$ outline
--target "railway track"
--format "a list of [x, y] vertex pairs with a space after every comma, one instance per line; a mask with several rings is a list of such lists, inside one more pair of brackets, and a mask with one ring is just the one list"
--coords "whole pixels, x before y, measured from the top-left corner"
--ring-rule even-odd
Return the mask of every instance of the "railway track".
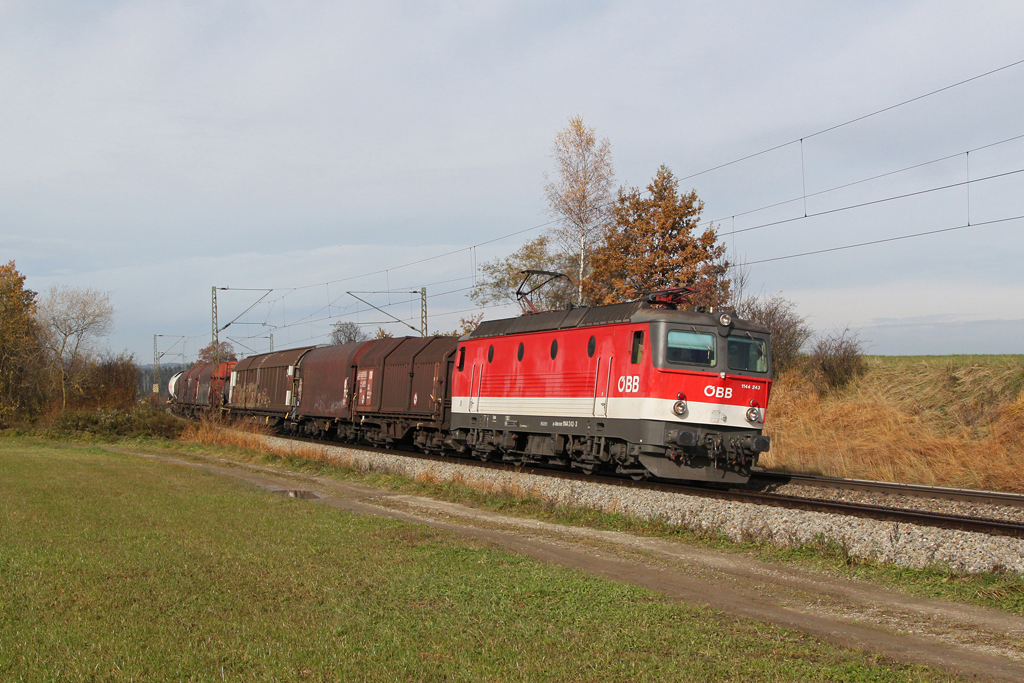
[[804, 486], [876, 493], [923, 498], [1024, 508], [1024, 495], [992, 491], [953, 488], [842, 478], [768, 471], [768, 470], [755, 471], [751, 482], [780, 485], [795, 484]]
[[[820, 512], [923, 526], [1013, 537], [1024, 538], [1024, 522], [908, 509], [899, 507], [789, 495], [735, 488], [680, 484], [646, 480], [637, 481], [609, 476], [488, 461], [434, 455], [408, 451], [398, 451], [332, 442], [343, 447], [449, 463], [502, 471], [507, 471], [628, 488], [674, 493], [735, 502], [743, 502], [804, 511]], [[824, 487], [841, 488], [848, 481], [855, 490], [860, 490], [939, 498], [957, 495], [959, 501], [991, 504], [1024, 506], [1024, 497], [1013, 494], [851, 480], [767, 472], [758, 472], [756, 476], [777, 482], [798, 483]], [[320, 440], [300, 438], [298, 440], [322, 444]]]

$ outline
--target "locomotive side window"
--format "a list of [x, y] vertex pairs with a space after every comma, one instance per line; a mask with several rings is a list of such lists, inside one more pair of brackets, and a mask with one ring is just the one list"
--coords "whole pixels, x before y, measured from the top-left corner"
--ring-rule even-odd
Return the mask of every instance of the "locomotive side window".
[[713, 368], [716, 364], [716, 334], [702, 333], [694, 331], [671, 330], [668, 332], [666, 358], [669, 363], [697, 365]]
[[494, 351], [494, 346], [490, 344], [488, 351], [487, 358], [489, 364], [493, 361]]
[[728, 336], [728, 362], [729, 368], [735, 370], [759, 372], [767, 372], [768, 368], [765, 340], [744, 336]]
[[457, 366], [458, 371], [462, 371], [464, 366], [465, 356], [465, 347], [461, 347], [460, 350]]
[[524, 345], [521, 341], [518, 347], [517, 358], [520, 361], [522, 361], [524, 354]]
[[556, 358], [558, 350], [558, 344], [557, 339], [552, 340], [550, 352], [551, 359], [553, 360]]
[[596, 349], [596, 338], [593, 336], [591, 336], [588, 342], [587, 349], [588, 357], [593, 357], [595, 353]]
[[633, 336], [631, 358], [632, 364], [638, 364], [642, 361], [643, 347], [643, 342], [644, 332], [639, 330], [634, 332]]

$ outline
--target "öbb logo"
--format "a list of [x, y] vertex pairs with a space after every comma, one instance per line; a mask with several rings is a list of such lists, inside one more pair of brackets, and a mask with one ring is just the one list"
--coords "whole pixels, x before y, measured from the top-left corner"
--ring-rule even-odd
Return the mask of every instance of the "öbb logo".
[[621, 393], [635, 393], [639, 391], [640, 380], [639, 376], [620, 376], [620, 377], [617, 383], [618, 391]]
[[707, 385], [704, 389], [704, 393], [707, 397], [718, 398], [723, 398], [727, 399], [732, 398], [733, 389], [719, 386]]

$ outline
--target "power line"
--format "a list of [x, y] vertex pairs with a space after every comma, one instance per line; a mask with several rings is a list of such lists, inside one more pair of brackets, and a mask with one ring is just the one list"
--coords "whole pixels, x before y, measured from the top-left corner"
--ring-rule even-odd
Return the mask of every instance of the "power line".
[[[1024, 168], [1012, 171], [927, 189], [855, 204], [796, 217], [762, 224], [728, 232], [722, 235], [730, 235], [807, 219], [873, 205], [930, 193], [1017, 174], [1024, 172]], [[744, 265], [751, 265], [800, 256], [839, 250], [853, 247], [892, 241], [930, 234], [934, 234], [962, 228], [953, 228], [921, 233], [916, 235], [893, 238], [824, 250], [770, 259], [748, 262]], [[359, 313], [344, 313], [337, 316], [329, 315], [315, 320], [311, 317], [329, 306], [323, 307], [301, 319], [294, 322], [278, 326], [277, 329], [286, 329], [306, 324], [312, 324]], [[470, 286], [430, 295], [427, 298], [436, 298], [474, 289]], [[390, 307], [413, 302], [415, 298], [383, 305], [383, 307]], [[470, 278], [458, 278], [443, 282], [451, 282]], [[968, 224], [960, 227], [972, 227]], [[252, 336], [244, 339], [251, 339], [256, 337]], [[976, 225], [985, 225], [980, 223]]]
[[[288, 329], [302, 325], [313, 324], [330, 320], [335, 320], [348, 316], [357, 314], [359, 311], [351, 313], [344, 313], [336, 316], [330, 315], [314, 319], [309, 318], [316, 313], [315, 312], [304, 318], [284, 325], [276, 326], [275, 330], [281, 330]], [[434, 294], [428, 295], [427, 299], [432, 299], [456, 293], [472, 290], [474, 287], [470, 286], [451, 290]], [[418, 301], [421, 299], [418, 298], [414, 299], [409, 299], [389, 304], [383, 304], [380, 308], [387, 308]], [[385, 324], [392, 321], [384, 321], [381, 323], [374, 322], [362, 324]], [[258, 337], [258, 335], [253, 335], [242, 339], [253, 339]], [[406, 322], [405, 319], [398, 319], [402, 322]], [[448, 314], [438, 314], [436, 317]], [[414, 320], [417, 318], [409, 318], [408, 320]], [[320, 311], [325, 310], [321, 307]]]
[[[923, 94], [803, 136], [790, 141], [687, 176], [679, 178], [680, 181], [690, 179], [764, 154], [801, 141], [824, 134], [851, 124], [900, 107], [945, 91], [988, 76], [1024, 63], [1023, 59]], [[451, 251], [399, 265], [325, 282], [288, 288], [277, 288], [288, 292], [339, 283], [389, 272], [453, 255], [558, 223], [556, 219]]]
[[[914, 97], [803, 136], [782, 144], [771, 147], [678, 179], [687, 180], [767, 153], [799, 142], [802, 146], [804, 140], [824, 134], [866, 119], [977, 80], [1024, 63], [1024, 59], [1000, 67]], [[270, 302], [271, 306], [268, 312], [268, 319], [276, 303], [296, 291], [327, 285], [329, 292], [329, 285], [381, 274], [443, 258], [468, 251], [475, 256], [475, 250], [479, 247], [543, 228], [558, 222], [556, 219], [547, 222], [512, 232], [472, 245], [399, 265], [325, 282], [289, 288], [280, 288], [284, 293], [278, 298]], [[725, 235], [734, 234], [808, 218], [913, 196], [955, 187], [991, 179], [1020, 172], [1020, 170], [948, 185], [838, 208], [812, 214], [806, 214], [801, 217], [773, 222], [724, 233]], [[805, 203], [808, 196], [815, 196], [898, 173], [959, 156], [957, 154], [868, 178], [807, 195], [805, 190], [800, 198], [777, 203], [735, 215], [743, 215], [803, 199]], [[329, 311], [339, 298], [328, 302], [327, 306], [311, 313], [296, 322], [280, 326], [281, 329], [304, 324], [311, 324], [333, 318], [330, 314], [326, 318], [310, 319], [325, 308]], [[975, 149], [981, 149], [1024, 137], [1017, 136]], [[263, 297], [236, 317], [235, 322], [267, 296], [268, 292]], [[470, 287], [430, 296], [431, 298], [469, 289]], [[410, 300], [387, 305], [402, 305]], [[763, 263], [769, 260], [762, 260], [751, 263]], [[470, 279], [476, 275], [475, 271], [473, 276], [459, 279]], [[340, 317], [352, 314], [343, 312]], [[935, 231], [920, 234], [935, 234]], [[905, 239], [908, 237], [900, 237], [895, 239]], [[451, 282], [456, 280], [449, 280], [441, 282]], [[806, 252], [809, 254], [822, 252]], [[267, 291], [264, 289], [252, 291]], [[862, 243], [872, 244], [877, 242]]]
[[[964, 155], [1024, 138], [1024, 133], [985, 145], [942, 157], [854, 181], [790, 199], [766, 205], [760, 207], [699, 223], [697, 227], [713, 225], [716, 221], [720, 222], [728, 218], [733, 219], [754, 213], [796, 202], [808, 198], [817, 196], [865, 183], [955, 158]], [[734, 234], [733, 232], [722, 234]]]
[[557, 219], [510, 233], [472, 245], [433, 256], [427, 257], [403, 264], [330, 281], [290, 288], [281, 288], [294, 291], [333, 284], [376, 275], [427, 262], [456, 254], [522, 234], [539, 229], [558, 222]]
[[1017, 174], [1024, 172], [1024, 168], [976, 179], [954, 183], [903, 194], [840, 207], [819, 212], [771, 222], [731, 231], [722, 235], [731, 235], [802, 220], [883, 203], [958, 187], [968, 186], [974, 183], [981, 182]]
[[[1024, 172], [1024, 169], [1019, 169], [1011, 171], [971, 180], [954, 183], [903, 194], [855, 204], [796, 217], [748, 227], [722, 234], [724, 235], [730, 235], [778, 225], [845, 211], [863, 207], [911, 197], [963, 186], [1016, 174]], [[972, 226], [965, 225], [960, 227], [927, 232], [914, 235], [892, 238], [846, 246], [800, 254], [748, 262], [744, 265], [750, 265], [791, 258], [798, 256], [822, 253], [850, 248], [857, 246], [863, 246], [913, 237], [950, 231]], [[356, 314], [360, 311], [345, 313], [336, 316], [330, 315], [321, 318], [313, 319], [312, 316], [325, 309], [329, 309], [334, 302], [331, 302], [326, 306], [292, 323], [285, 324], [277, 327], [277, 329], [286, 329], [306, 324], [314, 324], [323, 321], [345, 317]], [[470, 286], [430, 295], [427, 297], [432, 299], [456, 293], [472, 290], [474, 287]], [[401, 305], [413, 302], [415, 298], [382, 305], [384, 308]], [[433, 284], [440, 284], [469, 279], [469, 277], [465, 277], [441, 281]], [[257, 337], [255, 336], [245, 337], [245, 339], [252, 339]], [[464, 312], [478, 309], [466, 309]], [[253, 304], [246, 312], [257, 304]], [[452, 313], [440, 314], [443, 315], [451, 315]], [[1023, 136], [1017, 136], [1017, 138], [1009, 138], [1012, 140]], [[980, 223], [976, 225], [984, 225], [987, 223]], [[241, 314], [234, 319], [236, 320], [243, 314]], [[335, 302], [343, 296], [341, 294]]]
[[687, 176], [681, 177], [680, 181], [694, 178], [768, 153], [797, 143], [803, 140], [818, 136], [920, 100], [1013, 67], [1024, 63], [1024, 59], [1003, 66], [909, 99], [857, 117], [787, 142], [742, 157], [704, 170]]
[[1024, 219], [1024, 214], [1021, 215], [982, 222], [969, 223], [957, 226], [927, 231], [906, 235], [869, 241], [836, 247], [817, 250], [758, 260], [729, 266], [732, 268], [784, 260], [806, 256], [832, 252], [872, 245], [885, 243], [966, 229]]

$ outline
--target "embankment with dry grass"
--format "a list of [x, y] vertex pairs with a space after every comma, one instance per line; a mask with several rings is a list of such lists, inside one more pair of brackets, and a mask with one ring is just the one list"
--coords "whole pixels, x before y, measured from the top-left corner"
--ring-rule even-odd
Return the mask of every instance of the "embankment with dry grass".
[[841, 390], [820, 394], [798, 370], [779, 376], [773, 387], [765, 431], [772, 436], [772, 450], [761, 461], [765, 467], [787, 471], [924, 484], [1024, 492], [1024, 356], [941, 356], [933, 357], [868, 357], [868, 371]]

